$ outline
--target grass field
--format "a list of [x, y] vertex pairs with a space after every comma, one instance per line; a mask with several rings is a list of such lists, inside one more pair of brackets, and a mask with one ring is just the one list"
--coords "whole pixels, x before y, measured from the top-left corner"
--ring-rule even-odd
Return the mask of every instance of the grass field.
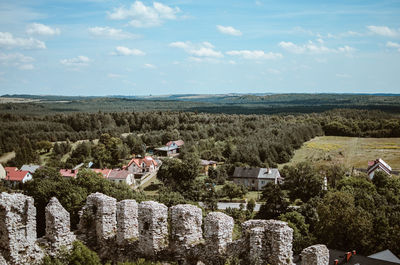
[[381, 158], [391, 166], [393, 170], [400, 170], [400, 138], [368, 138], [346, 137], [325, 136], [321, 137], [317, 137], [303, 144], [303, 145], [300, 149], [296, 151], [294, 156], [289, 163], [279, 165], [280, 168], [286, 165], [293, 165], [302, 161], [309, 161], [317, 165], [321, 165], [336, 162], [342, 163], [348, 168], [367, 168], [367, 161], [374, 160], [377, 158]]

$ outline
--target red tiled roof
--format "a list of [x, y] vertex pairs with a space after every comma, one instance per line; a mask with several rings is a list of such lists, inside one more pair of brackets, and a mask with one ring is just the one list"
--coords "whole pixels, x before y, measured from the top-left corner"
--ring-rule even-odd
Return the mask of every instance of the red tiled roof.
[[105, 178], [108, 178], [109, 175], [112, 170], [110, 169], [92, 169], [94, 172], [99, 173]]
[[7, 172], [7, 175], [6, 180], [13, 181], [17, 181], [22, 182], [22, 181], [28, 173], [29, 175], [29, 171], [22, 171], [19, 170], [15, 171], [11, 171]]
[[179, 147], [183, 145], [184, 145], [184, 141], [182, 140], [178, 140], [174, 141], [170, 141], [165, 145], [168, 146], [169, 146], [173, 144], [174, 143]]
[[75, 178], [77, 176], [78, 172], [78, 170], [64, 169], [60, 169], [60, 171], [59, 171], [62, 176], [67, 177], [71, 177]]
[[6, 167], [4, 168], [7, 173], [10, 172], [16, 171], [19, 169], [16, 167]]
[[142, 163], [144, 162], [145, 163], [145, 167], [149, 167], [153, 164], [155, 166], [157, 166], [157, 162], [150, 156], [147, 156], [143, 158], [134, 158], [128, 163], [127, 167], [128, 167], [134, 163], [140, 168], [142, 167]]

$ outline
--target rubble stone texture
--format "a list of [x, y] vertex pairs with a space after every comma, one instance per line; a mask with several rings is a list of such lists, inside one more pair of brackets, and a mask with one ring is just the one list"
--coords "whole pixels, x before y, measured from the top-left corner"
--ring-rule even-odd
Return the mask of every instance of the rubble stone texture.
[[55, 255], [58, 250], [61, 246], [65, 247], [67, 249], [71, 249], [73, 241], [75, 241], [76, 237], [70, 230], [70, 214], [64, 209], [60, 203], [57, 198], [53, 197], [50, 201], [46, 207], [45, 211], [46, 221], [46, 233], [45, 238], [55, 250], [53, 253]]
[[301, 264], [304, 265], [328, 265], [329, 261], [329, 251], [327, 247], [325, 245], [319, 244], [320, 245], [315, 245], [308, 247], [301, 252]]
[[134, 200], [124, 200], [117, 203], [117, 242], [120, 246], [128, 241], [133, 241], [138, 239], [138, 203]]
[[202, 239], [202, 210], [198, 207], [193, 205], [187, 204], [180, 204], [182, 205], [177, 205], [170, 208], [171, 216], [172, 247], [179, 252], [184, 251], [194, 245], [199, 243]]
[[206, 217], [204, 222], [205, 236], [206, 245], [210, 251], [214, 251], [222, 254], [226, 252], [226, 250], [228, 243], [232, 242], [232, 235], [234, 224], [233, 218], [223, 213], [219, 212], [210, 212]]
[[138, 212], [139, 216], [139, 250], [146, 256], [154, 256], [160, 251], [164, 249], [168, 246], [168, 207], [162, 204], [152, 201], [146, 201], [139, 204]]
[[96, 242], [100, 244], [106, 240], [114, 237], [116, 233], [116, 199], [108, 196], [101, 193], [95, 193], [88, 196], [86, 203], [82, 210], [80, 222], [78, 228], [80, 233], [84, 235], [84, 242]]
[[36, 243], [36, 210], [33, 198], [20, 194], [9, 194], [4, 192], [0, 194], [0, 256], [2, 256], [1, 262], [7, 261], [8, 264], [37, 264], [44, 256], [43, 252]]
[[280, 265], [289, 265], [293, 264], [292, 239], [293, 241], [293, 230], [288, 226], [286, 222], [274, 220], [268, 220], [265, 228], [266, 240], [267, 244], [266, 249], [268, 253], [267, 261], [271, 264]]

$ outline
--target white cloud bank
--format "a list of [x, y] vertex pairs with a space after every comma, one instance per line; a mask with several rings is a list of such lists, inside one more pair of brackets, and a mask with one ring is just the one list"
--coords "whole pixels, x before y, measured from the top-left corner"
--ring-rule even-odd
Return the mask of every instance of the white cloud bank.
[[134, 27], [142, 28], [145, 27], [153, 27], [162, 25], [166, 20], [173, 20], [177, 19], [177, 15], [181, 10], [177, 7], [173, 8], [158, 2], [154, 2], [152, 6], [151, 5], [147, 6], [140, 1], [135, 1], [131, 6], [127, 8], [123, 6], [115, 9], [111, 12], [108, 13], [109, 18], [115, 20], [130, 20], [129, 24]]
[[220, 51], [216, 51], [214, 46], [211, 43], [207, 42], [203, 42], [199, 44], [194, 44], [190, 42], [174, 42], [169, 45], [171, 47], [183, 49], [185, 52], [193, 56], [202, 57], [206, 57], [219, 58], [223, 57], [223, 55]]
[[393, 48], [397, 49], [400, 53], [400, 44], [398, 43], [389, 41], [389, 42], [386, 43], [386, 47]]
[[18, 68], [22, 70], [33, 70], [34, 68], [33, 64], [32, 63], [34, 60], [34, 58], [27, 56], [24, 55], [20, 53], [12, 53], [10, 54], [0, 53], [0, 62], [2, 65], [9, 66], [13, 66]]
[[77, 67], [86, 66], [90, 63], [90, 59], [88, 57], [84, 56], [76, 56], [78, 57], [68, 59], [64, 59], [60, 60], [60, 63], [66, 66], [71, 67]]
[[146, 53], [138, 49], [131, 49], [127, 47], [121, 46], [117, 46], [114, 52], [112, 52], [112, 55], [127, 56], [132, 56], [130, 55], [138, 56], [142, 56]]
[[241, 31], [234, 28], [230, 26], [224, 26], [218, 25], [216, 26], [218, 30], [218, 31], [224, 34], [228, 35], [237, 36], [241, 36], [242, 34], [242, 32]]
[[11, 33], [7, 32], [0, 32], [0, 48], [13, 48], [34, 49], [45, 49], [46, 47], [45, 43], [39, 40], [32, 38], [15, 38]]
[[280, 47], [292, 53], [298, 54], [311, 53], [319, 54], [324, 53], [350, 53], [354, 51], [355, 51], [355, 49], [349, 46], [337, 47], [339, 48], [334, 49], [324, 46], [323, 41], [318, 41], [318, 44], [314, 43], [315, 42], [310, 41], [307, 43], [302, 45], [298, 45], [292, 42], [287, 42], [283, 41], [279, 43]]
[[50, 36], [54, 35], [58, 35], [60, 34], [60, 30], [57, 28], [53, 28], [49, 26], [43, 24], [37, 23], [33, 23], [29, 25], [28, 24], [26, 32], [29, 34], [44, 35]]
[[400, 30], [392, 29], [386, 26], [378, 26], [370, 25], [372, 26], [367, 26], [367, 28], [371, 33], [382, 36], [389, 37], [396, 37], [400, 36]]
[[135, 35], [124, 31], [120, 29], [117, 29], [109, 27], [92, 27], [88, 29], [89, 33], [93, 35], [94, 36], [107, 38], [112, 39], [120, 40], [125, 39], [130, 39], [139, 37]]
[[256, 60], [264, 60], [277, 59], [282, 58], [282, 55], [283, 54], [270, 52], [266, 53], [264, 51], [260, 50], [232, 50], [225, 53], [232, 56], [239, 56], [245, 59]]

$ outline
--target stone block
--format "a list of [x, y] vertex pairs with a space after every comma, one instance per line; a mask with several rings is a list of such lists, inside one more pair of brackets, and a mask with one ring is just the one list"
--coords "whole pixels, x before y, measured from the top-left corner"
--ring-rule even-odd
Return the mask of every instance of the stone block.
[[327, 247], [325, 245], [319, 244], [320, 245], [315, 245], [308, 247], [301, 252], [301, 264], [304, 265], [328, 265], [329, 261], [329, 251]]
[[138, 229], [138, 203], [134, 200], [124, 200], [117, 203], [117, 243], [121, 245], [129, 241], [133, 241], [137, 239], [139, 234]]
[[226, 252], [227, 245], [232, 241], [232, 235], [234, 224], [233, 218], [223, 213], [219, 212], [210, 212], [206, 217], [204, 222], [204, 226], [205, 240], [207, 248], [211, 251], [216, 252], [222, 254]]

